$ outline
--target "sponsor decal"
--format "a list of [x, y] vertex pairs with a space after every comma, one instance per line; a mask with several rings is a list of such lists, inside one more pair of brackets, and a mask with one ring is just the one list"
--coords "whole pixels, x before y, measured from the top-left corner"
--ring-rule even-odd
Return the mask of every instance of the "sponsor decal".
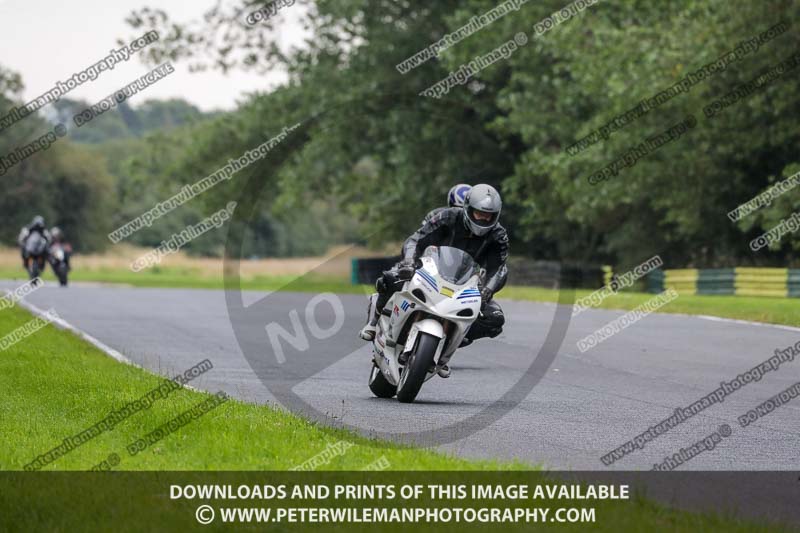
[[480, 297], [480, 293], [477, 288], [473, 287], [463, 290], [457, 298], [462, 299]]
[[454, 294], [454, 293], [453, 289], [443, 286], [442, 286], [439, 292], [443, 295], [447, 297], [452, 298]]

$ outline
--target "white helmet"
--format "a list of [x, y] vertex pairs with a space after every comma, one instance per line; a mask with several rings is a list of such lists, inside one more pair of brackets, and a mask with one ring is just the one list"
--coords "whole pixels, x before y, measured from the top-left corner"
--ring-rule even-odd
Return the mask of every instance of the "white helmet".
[[471, 188], [466, 197], [463, 208], [464, 212], [464, 223], [468, 230], [477, 236], [482, 236], [486, 234], [498, 224], [502, 203], [499, 193], [492, 186], [485, 184], [480, 184]]
[[461, 183], [454, 186], [449, 190], [448, 194], [448, 198], [447, 202], [449, 207], [464, 207], [465, 199], [471, 188], [470, 185]]

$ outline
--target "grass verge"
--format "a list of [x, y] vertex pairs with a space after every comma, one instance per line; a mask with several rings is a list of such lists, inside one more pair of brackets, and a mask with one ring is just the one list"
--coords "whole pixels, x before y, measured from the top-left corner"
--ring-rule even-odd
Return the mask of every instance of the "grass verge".
[[[658, 312], [697, 315], [705, 315], [767, 323], [800, 327], [800, 314], [797, 310], [800, 303], [799, 299], [788, 298], [745, 296], [719, 296], [684, 294], [678, 291], [679, 297], [660, 308]], [[512, 286], [504, 288], [498, 297], [524, 301], [557, 302], [559, 291], [534, 287], [518, 287]], [[632, 310], [655, 296], [655, 294], [623, 291], [606, 299], [595, 308], [625, 310]], [[576, 299], [590, 295], [594, 291], [586, 290], [576, 290]]]

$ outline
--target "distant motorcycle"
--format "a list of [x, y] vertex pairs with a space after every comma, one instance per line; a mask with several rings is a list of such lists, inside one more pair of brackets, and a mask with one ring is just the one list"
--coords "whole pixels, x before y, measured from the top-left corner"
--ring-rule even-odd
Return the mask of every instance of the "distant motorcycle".
[[46, 239], [41, 233], [33, 232], [28, 237], [24, 246], [26, 258], [25, 261], [25, 266], [31, 280], [39, 277], [45, 268], [48, 255], [48, 244]]
[[409, 403], [414, 401], [424, 382], [444, 369], [480, 312], [482, 299], [479, 290], [481, 270], [470, 255], [458, 248], [429, 246], [421, 258], [421, 264], [412, 279], [404, 283], [402, 290], [397, 291], [382, 310], [373, 344], [373, 363], [369, 381], [370, 390], [378, 397], [390, 398], [396, 395], [400, 402]]
[[66, 252], [63, 245], [60, 243], [54, 243], [50, 246], [49, 261], [51, 266], [61, 286], [67, 286], [69, 267], [66, 258]]

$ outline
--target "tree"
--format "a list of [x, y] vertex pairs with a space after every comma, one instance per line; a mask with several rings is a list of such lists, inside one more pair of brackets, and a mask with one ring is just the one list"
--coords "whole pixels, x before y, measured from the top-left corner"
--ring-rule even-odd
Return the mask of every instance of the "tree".
[[[281, 65], [290, 75], [289, 83], [270, 93], [252, 96], [238, 111], [200, 128], [178, 165], [184, 175], [199, 175], [269, 138], [287, 124], [315, 120], [308, 142], [281, 168], [261, 178], [273, 193], [261, 208], [265, 217], [301, 209], [317, 196], [334, 199], [363, 224], [363, 237], [381, 240], [400, 238], [412, 230], [426, 211], [442, 203], [446, 190], [455, 182], [488, 182], [501, 188], [506, 202], [502, 220], [512, 233], [512, 253], [537, 257], [633, 265], [658, 252], [669, 266], [732, 266], [738, 264], [787, 264], [799, 237], [791, 234], [770, 251], [753, 253], [747, 243], [793, 211], [800, 193], [792, 192], [749, 219], [734, 225], [725, 214], [757, 194], [797, 166], [798, 123], [797, 76], [784, 75], [709, 119], [703, 111], [709, 104], [794, 54], [797, 39], [791, 30], [775, 35], [733, 62], [680, 91], [604, 139], [574, 153], [568, 150], [575, 142], [618, 117], [644, 99], [650, 99], [782, 21], [796, 21], [800, 5], [790, 0], [769, 3], [683, 0], [662, 4], [637, 0], [596, 3], [539, 33], [544, 20], [565, 7], [562, 0], [530, 1], [404, 75], [397, 71], [397, 64], [498, 5], [494, 0], [441, 1], [323, 0], [298, 4], [313, 35], [302, 49], [280, 50], [271, 37], [280, 15], [255, 25], [246, 24], [245, 15], [268, 2], [243, 0], [234, 6], [212, 8], [197, 27], [174, 24], [163, 10], [145, 8], [128, 17], [133, 29], [156, 29], [163, 38], [145, 52], [153, 63], [185, 60], [195, 68], [266, 70]], [[528, 38], [513, 53], [474, 74], [466, 84], [453, 86], [442, 99], [419, 97], [420, 92], [522, 33]], [[590, 184], [588, 179], [636, 147], [693, 115], [697, 124], [599, 184]], [[220, 186], [221, 195], [206, 200], [211, 205], [236, 194], [238, 185], [234, 182]]]
[[[43, 215], [49, 225], [60, 225], [79, 251], [101, 250], [108, 242], [105, 235], [109, 231], [110, 214], [116, 205], [113, 198], [112, 179], [101, 164], [83, 148], [62, 137], [45, 150], [33, 154], [9, 169], [0, 179], [3, 194], [0, 194], [0, 241], [14, 246], [19, 229], [37, 214]], [[32, 114], [0, 132], [0, 156], [5, 156], [16, 148], [28, 144], [54, 128], [37, 114]], [[19, 99], [23, 86], [19, 76], [0, 68], [0, 116], [7, 114], [12, 106], [22, 105]]]

